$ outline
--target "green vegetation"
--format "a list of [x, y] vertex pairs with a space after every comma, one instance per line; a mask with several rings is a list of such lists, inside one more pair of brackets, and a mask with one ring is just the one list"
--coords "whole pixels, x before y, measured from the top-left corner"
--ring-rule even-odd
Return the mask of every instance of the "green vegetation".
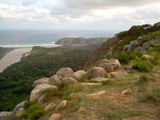
[[82, 49], [78, 49], [60, 48], [62, 47], [54, 48], [48, 48], [34, 47], [30, 54], [27, 58], [23, 58], [22, 61], [12, 65], [3, 71], [3, 73], [0, 73], [0, 86], [1, 84], [0, 91], [0, 103], [4, 103], [0, 105], [0, 111], [5, 110], [12, 110], [15, 106], [17, 104], [24, 100], [26, 100], [30, 93], [33, 88], [32, 85], [33, 81], [43, 77], [50, 77], [56, 73], [60, 68], [65, 67], [69, 67], [73, 69], [75, 71], [82, 69], [82, 68], [87, 60], [89, 55], [91, 51], [87, 51]]
[[132, 67], [132, 68], [142, 72], [150, 72], [152, 70], [153, 66], [151, 63], [152, 62], [144, 61], [137, 61]]
[[26, 109], [25, 110], [23, 114], [23, 118], [26, 119], [37, 119], [43, 116], [45, 112], [41, 106], [37, 103], [34, 104], [28, 107], [30, 108]]

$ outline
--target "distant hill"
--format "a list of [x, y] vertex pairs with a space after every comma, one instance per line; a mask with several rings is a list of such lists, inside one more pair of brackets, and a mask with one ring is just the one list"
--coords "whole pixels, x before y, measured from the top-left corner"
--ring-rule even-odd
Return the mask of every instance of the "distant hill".
[[55, 44], [62, 45], [84, 45], [82, 46], [87, 45], [93, 44], [102, 43], [108, 40], [108, 38], [103, 37], [100, 37], [96, 38], [63, 38], [59, 40], [56, 42], [55, 43]]

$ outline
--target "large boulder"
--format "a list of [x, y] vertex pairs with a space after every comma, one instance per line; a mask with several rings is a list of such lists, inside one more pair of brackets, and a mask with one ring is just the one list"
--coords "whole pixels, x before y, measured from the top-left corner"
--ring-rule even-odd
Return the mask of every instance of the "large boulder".
[[141, 57], [147, 61], [152, 62], [155, 60], [153, 56], [148, 55], [144, 55]]
[[86, 72], [82, 70], [78, 70], [80, 71], [74, 72], [72, 77], [76, 79], [77, 80], [81, 80], [79, 79], [83, 78], [86, 73]]
[[50, 103], [50, 104], [46, 106], [44, 110], [46, 111], [44, 112], [47, 112], [51, 110], [56, 107], [56, 104], [54, 102]]
[[33, 87], [34, 87], [39, 84], [47, 83], [48, 85], [49, 81], [49, 78], [42, 78], [40, 79], [39, 79], [35, 81], [34, 80]]
[[0, 113], [0, 120], [7, 120], [7, 118], [11, 116], [12, 114], [13, 116], [13, 112], [3, 111], [1, 112]]
[[64, 109], [67, 105], [67, 100], [63, 100], [60, 102], [61, 103], [57, 105], [55, 111], [58, 112], [59, 112]]
[[22, 117], [22, 116], [24, 112], [24, 108], [21, 108], [16, 112], [15, 117], [18, 118]]
[[23, 108], [23, 107], [26, 102], [27, 101], [22, 101], [21, 103], [17, 104], [13, 111], [13, 115], [14, 114], [21, 108]]
[[105, 77], [107, 74], [105, 70], [103, 68], [99, 67], [95, 67], [93, 68], [86, 73], [86, 76], [90, 78], [103, 77]]
[[45, 91], [49, 89], [52, 90], [53, 94], [56, 94], [57, 92], [57, 87], [55, 86], [43, 83], [44, 84], [40, 84], [38, 85], [31, 91], [30, 100], [32, 103], [37, 102], [38, 99], [44, 94], [45, 94]]
[[52, 84], [60, 84], [61, 82], [60, 77], [59, 76], [55, 74], [54, 76], [53, 74], [53, 76], [49, 78], [49, 83]]
[[110, 58], [109, 63], [113, 65], [113, 69], [115, 70], [121, 68], [121, 65], [118, 59], [111, 59]]
[[105, 69], [106, 72], [112, 72], [114, 67], [113, 66], [112, 64], [108, 62], [108, 63], [101, 62], [98, 66], [99, 67], [103, 67], [101, 68]]
[[72, 69], [68, 67], [63, 67], [65, 68], [61, 68], [56, 74], [61, 78], [65, 77], [69, 77], [73, 75], [73, 73], [74, 73]]
[[62, 79], [62, 84], [65, 86], [71, 84], [75, 84], [79, 82], [75, 79], [71, 77], [66, 77]]
[[51, 116], [48, 120], [60, 120], [60, 118], [61, 114], [59, 113], [55, 113], [52, 115]]

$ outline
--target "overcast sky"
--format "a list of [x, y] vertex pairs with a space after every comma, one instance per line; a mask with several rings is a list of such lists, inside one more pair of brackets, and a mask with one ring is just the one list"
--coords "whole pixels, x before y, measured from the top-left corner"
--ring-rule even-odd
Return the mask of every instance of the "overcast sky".
[[0, 0], [0, 29], [83, 29], [118, 30], [122, 30], [129, 29], [131, 25], [151, 24], [158, 22], [160, 22], [160, 0]]

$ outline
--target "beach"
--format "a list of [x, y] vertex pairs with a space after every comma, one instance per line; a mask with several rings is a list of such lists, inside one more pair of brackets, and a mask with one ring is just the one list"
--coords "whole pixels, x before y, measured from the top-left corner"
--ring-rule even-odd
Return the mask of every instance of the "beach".
[[25, 48], [15, 48], [15, 49], [11, 51], [3, 57], [0, 61], [0, 72], [3, 72], [4, 69], [13, 64], [20, 61], [21, 58], [24, 53], [31, 51], [32, 47], [27, 47]]

